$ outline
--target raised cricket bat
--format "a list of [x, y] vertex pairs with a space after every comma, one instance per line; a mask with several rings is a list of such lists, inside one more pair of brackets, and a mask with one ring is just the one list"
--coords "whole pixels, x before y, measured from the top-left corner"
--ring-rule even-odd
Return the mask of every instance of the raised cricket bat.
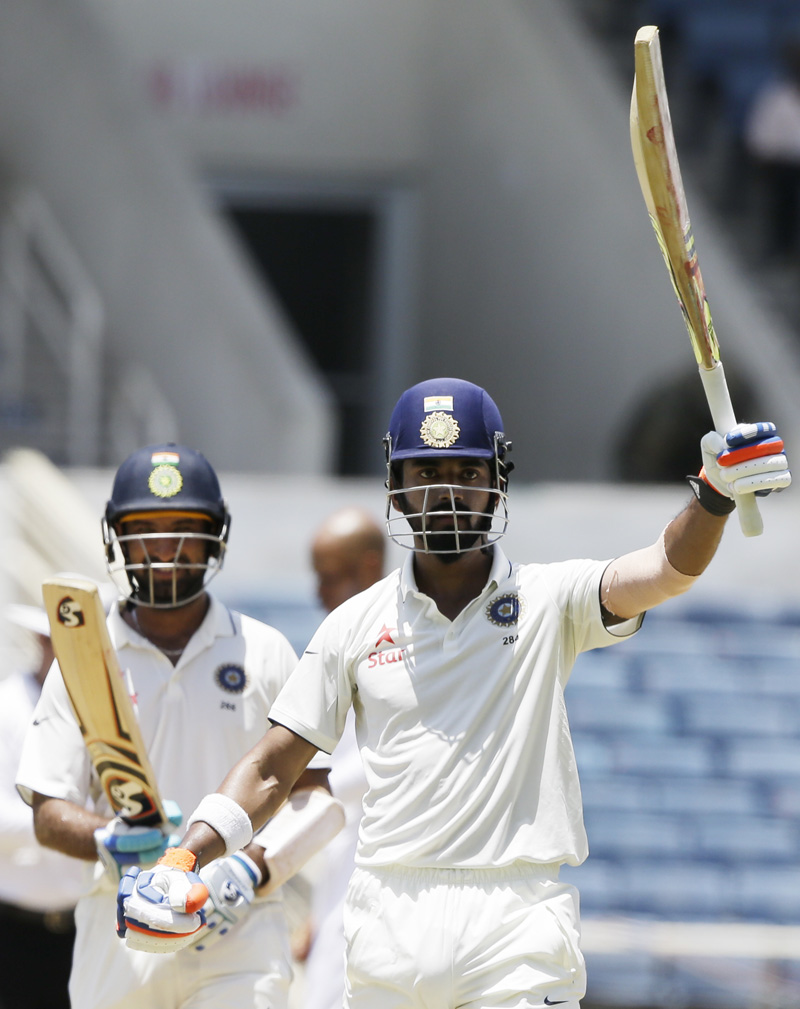
[[103, 789], [115, 813], [134, 825], [168, 825], [129, 691], [108, 634], [106, 616], [97, 586], [93, 581], [69, 575], [44, 580], [42, 590], [51, 630], [51, 641], [87, 748]]
[[[686, 324], [716, 432], [723, 435], [737, 424], [725, 377], [719, 347], [697, 258], [672, 128], [663, 70], [658, 27], [646, 26], [639, 29], [635, 38], [635, 74], [630, 113], [630, 128], [634, 162], [647, 209]], [[763, 525], [754, 494], [736, 496], [736, 506], [742, 530], [747, 537], [762, 534]]]

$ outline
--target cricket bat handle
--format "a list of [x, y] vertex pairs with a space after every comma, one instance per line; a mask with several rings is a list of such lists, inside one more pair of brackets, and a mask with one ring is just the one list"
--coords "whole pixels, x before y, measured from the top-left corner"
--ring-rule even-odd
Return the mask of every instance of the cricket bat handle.
[[[719, 360], [712, 369], [698, 368], [716, 431], [723, 436], [737, 424], [722, 364]], [[763, 523], [754, 493], [753, 494], [735, 495], [736, 509], [743, 534], [748, 537], [760, 536], [763, 531]]]

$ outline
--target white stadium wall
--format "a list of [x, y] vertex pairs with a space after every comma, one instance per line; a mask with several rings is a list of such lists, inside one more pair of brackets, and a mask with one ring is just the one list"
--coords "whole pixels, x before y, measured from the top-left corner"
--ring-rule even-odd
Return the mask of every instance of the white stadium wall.
[[[412, 322], [391, 348], [381, 385], [386, 417], [403, 382], [446, 372], [480, 381], [499, 399], [521, 480], [604, 480], [612, 476], [615, 445], [627, 417], [664, 379], [691, 372], [691, 352], [644, 211], [629, 151], [627, 93], [592, 49], [567, 5], [550, 0], [342, 0], [334, 6], [324, 0], [171, 0], [29, 1], [24, 11], [0, 14], [7, 88], [0, 89], [0, 157], [35, 177], [74, 236], [111, 304], [109, 339], [117, 353], [153, 363], [180, 419], [182, 436], [203, 444], [219, 467], [272, 471], [326, 469], [332, 439], [324, 385], [301, 351], [268, 293], [260, 292], [206, 203], [199, 180], [227, 174], [312, 190], [360, 183], [413, 195], [413, 235], [394, 278]], [[752, 292], [690, 188], [695, 230], [723, 352], [790, 436], [799, 430], [797, 354], [776, 320]], [[13, 72], [12, 29], [30, 37], [63, 83], [56, 95], [32, 66]], [[99, 20], [86, 38], [109, 37], [122, 55], [115, 82], [113, 60], [99, 44], [78, 73], [76, 26], [86, 27], [91, 11]], [[31, 26], [37, 13], [47, 25], [37, 36]]]
[[[327, 391], [292, 337], [276, 305], [255, 281], [204, 195], [180, 149], [151, 116], [133, 80], [124, 47], [117, 47], [92, 11], [82, 3], [28, 0], [23, 4], [0, 4], [0, 175], [15, 184], [31, 185], [44, 197], [95, 282], [105, 304], [108, 409], [114, 411], [116, 385], [136, 365], [147, 367], [159, 396], [178, 418], [178, 430], [164, 433], [201, 447], [218, 466], [227, 462], [243, 469], [327, 469], [335, 427]], [[283, 438], [289, 428], [304, 447], [302, 454], [288, 452]]]

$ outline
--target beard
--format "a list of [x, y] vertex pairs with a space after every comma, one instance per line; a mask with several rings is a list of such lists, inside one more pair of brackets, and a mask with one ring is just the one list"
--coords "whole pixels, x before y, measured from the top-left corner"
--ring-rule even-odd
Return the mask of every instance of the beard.
[[[406, 517], [418, 541], [427, 545], [427, 551], [438, 556], [443, 563], [450, 564], [458, 560], [463, 553], [474, 550], [481, 545], [491, 528], [492, 516], [486, 513], [476, 514], [456, 504], [455, 509], [448, 508], [443, 511], [431, 511], [422, 516], [406, 513]], [[439, 527], [432, 529], [432, 523]], [[462, 526], [464, 520], [467, 524]]]
[[428, 532], [427, 538], [428, 549], [433, 553], [441, 553], [441, 559], [447, 563], [451, 563], [458, 559], [460, 554], [473, 548], [483, 536], [483, 531], [469, 529], [456, 532], [447, 530]]
[[203, 589], [206, 572], [205, 567], [200, 569], [190, 568], [179, 568], [164, 573], [162, 577], [150, 577], [150, 568], [146, 566], [139, 572], [130, 572], [130, 580], [134, 588], [134, 598], [143, 604], [160, 606], [166, 608], [171, 606], [176, 607], [200, 594]]

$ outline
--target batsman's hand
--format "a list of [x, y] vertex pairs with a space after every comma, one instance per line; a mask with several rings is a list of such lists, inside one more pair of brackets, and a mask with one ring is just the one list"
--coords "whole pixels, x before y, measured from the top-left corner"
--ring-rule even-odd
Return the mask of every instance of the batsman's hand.
[[784, 489], [791, 484], [791, 476], [783, 442], [774, 423], [768, 422], [738, 424], [723, 437], [712, 430], [701, 439], [703, 466], [700, 476], [720, 494], [728, 498], [751, 493], [761, 496]]
[[194, 853], [182, 848], [170, 848], [152, 870], [130, 869], [120, 880], [117, 899], [117, 933], [131, 949], [157, 953], [174, 952], [190, 944], [205, 924], [204, 906], [208, 898], [208, 890], [195, 870], [197, 861]]
[[[99, 858], [110, 877], [117, 882], [129, 867], [136, 865], [148, 867], [154, 865], [169, 847], [173, 847], [179, 842], [179, 835], [172, 833], [168, 834], [160, 827], [150, 827], [136, 826], [129, 824], [120, 817], [116, 817], [103, 827], [94, 831], [94, 839]], [[182, 821], [182, 814], [177, 804], [171, 800], [166, 800], [163, 804], [171, 825], [178, 827]]]
[[233, 855], [218, 859], [201, 869], [200, 878], [207, 887], [209, 896], [204, 907], [206, 927], [200, 930], [192, 945], [197, 952], [205, 950], [230, 932], [231, 928], [247, 914], [253, 901], [255, 888], [260, 881], [260, 871], [252, 860], [241, 850]]

